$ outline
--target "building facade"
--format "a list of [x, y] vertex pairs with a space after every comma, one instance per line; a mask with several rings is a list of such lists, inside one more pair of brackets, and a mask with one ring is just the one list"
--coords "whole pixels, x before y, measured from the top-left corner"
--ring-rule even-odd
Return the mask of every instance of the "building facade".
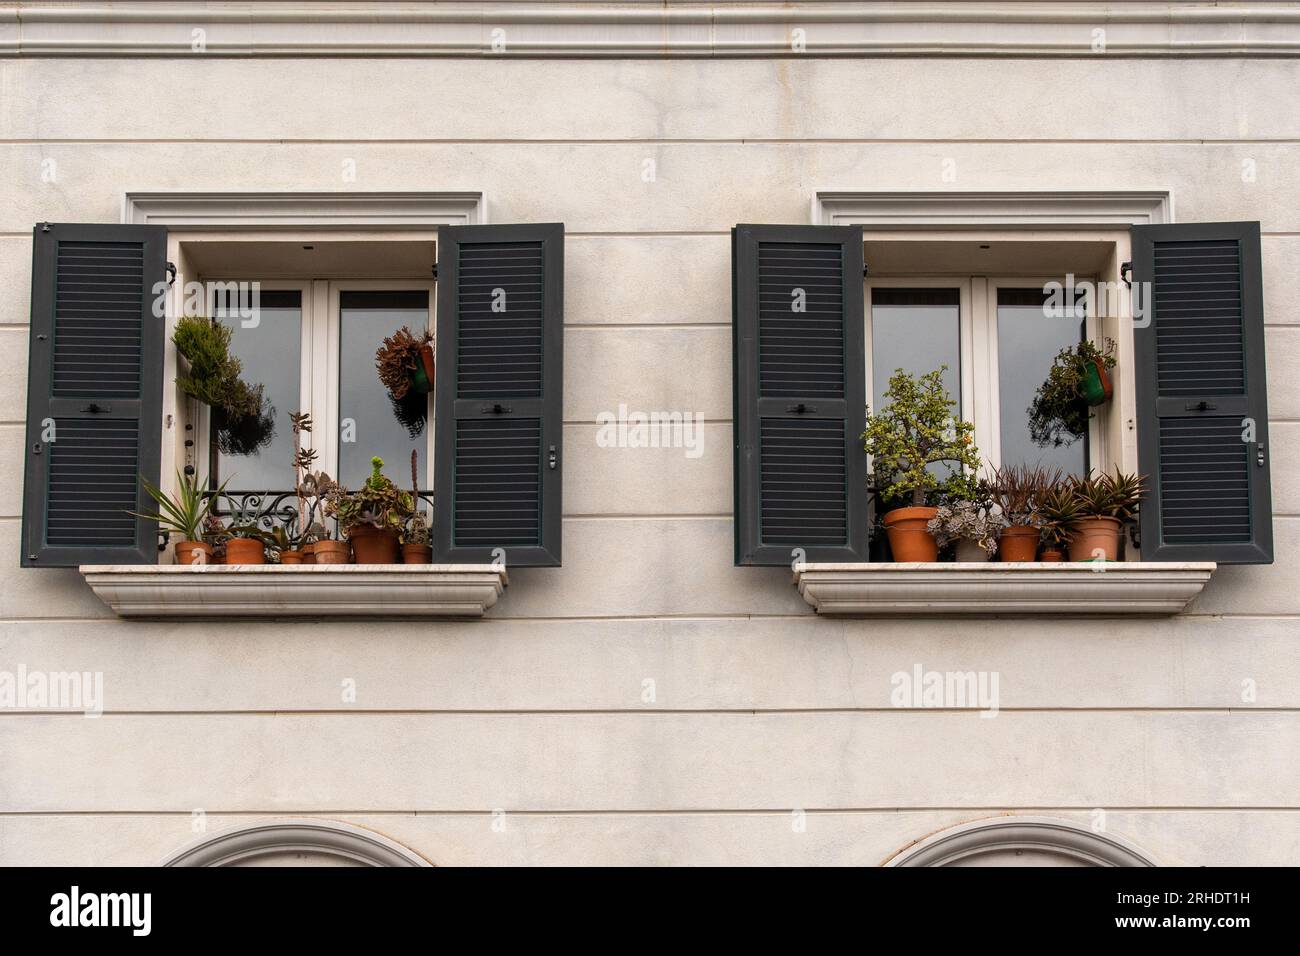
[[[1300, 327], [1288, 295], [1300, 274], [1300, 4], [570, 3], [0, 3], [0, 540], [0, 864], [138, 864], [264, 862], [407, 864], [1291, 864], [1300, 859]], [[898, 566], [882, 548], [858, 434], [895, 368], [940, 368], [987, 469], [1042, 457], [1069, 472], [1143, 472], [1152, 488], [1119, 562]], [[144, 508], [137, 471], [176, 491], [182, 473], [232, 480], [227, 509], [294, 488], [289, 412], [310, 412], [315, 465], [356, 490], [377, 454], [400, 488], [416, 483], [432, 521], [433, 564], [189, 569], [121, 506]], [[182, 316], [224, 319], [248, 381], [262, 386], [276, 429], [244, 442], [178, 384], [190, 370], [171, 340]], [[1060, 346], [1113, 341], [1113, 393], [1064, 447], [1027, 445], [1024, 405]], [[375, 348], [401, 325], [433, 331], [438, 365], [429, 401], [407, 422], [375, 378]], [[1067, 304], [1049, 333], [1030, 321], [1050, 283], [1094, 293]], [[239, 312], [239, 283], [257, 283], [259, 312]]]

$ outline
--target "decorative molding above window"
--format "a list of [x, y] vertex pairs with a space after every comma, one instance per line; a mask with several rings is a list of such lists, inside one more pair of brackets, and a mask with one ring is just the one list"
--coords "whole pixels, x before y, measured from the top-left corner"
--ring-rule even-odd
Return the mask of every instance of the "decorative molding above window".
[[304, 618], [360, 617], [393, 618], [481, 617], [495, 603], [509, 581], [504, 566], [454, 564], [450, 565], [212, 565], [197, 567], [178, 565], [83, 565], [79, 570], [96, 595], [119, 616], [129, 618]]
[[884, 865], [891, 867], [989, 866], [1025, 865], [1113, 867], [1155, 867], [1156, 861], [1128, 841], [1109, 833], [1095, 833], [1059, 819], [1045, 817], [1017, 816], [977, 820], [943, 830], [905, 849]]
[[[344, 3], [320, 1], [289, 4], [216, 3], [25, 4], [0, 10], [0, 56], [231, 57], [285, 56], [522, 57], [802, 57], [806, 56], [1019, 57], [1284, 57], [1300, 55], [1300, 11], [1261, 4], [1222, 6], [1174, 2], [1025, 4], [970, 3], [941, 0], [918, 5], [875, 2], [711, 3], [695, 4], [568, 2]], [[1096, 45], [1104, 29], [1104, 50]]]
[[804, 600], [821, 615], [1056, 614], [1129, 614], [1172, 615], [1181, 612], [1200, 593], [1218, 565], [1214, 563], [1119, 562], [989, 563], [802, 563], [795, 566], [794, 583]]
[[320, 865], [387, 867], [426, 867], [434, 865], [406, 847], [374, 831], [336, 821], [307, 818], [258, 822], [200, 838], [169, 857], [162, 865], [169, 867], [216, 867], [237, 866]]
[[439, 226], [484, 224], [487, 219], [485, 194], [478, 191], [384, 192], [164, 192], [132, 191], [124, 195], [122, 221], [127, 224], [164, 225], [170, 229], [237, 230], [320, 230], [366, 228], [429, 231]]
[[869, 229], [970, 228], [1033, 227], [1043, 229], [1056, 228], [1103, 227], [1126, 228], [1132, 225], [1164, 224], [1173, 221], [1173, 197], [1169, 191], [1153, 190], [1076, 191], [1068, 190], [960, 191], [820, 189], [813, 194], [812, 222], [816, 225], [861, 225]]

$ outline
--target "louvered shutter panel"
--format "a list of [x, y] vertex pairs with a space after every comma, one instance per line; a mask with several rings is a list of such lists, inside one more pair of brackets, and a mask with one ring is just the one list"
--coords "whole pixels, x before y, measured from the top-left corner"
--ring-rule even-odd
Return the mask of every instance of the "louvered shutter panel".
[[65, 567], [88, 563], [156, 563], [158, 556], [156, 524], [129, 516], [128, 511], [151, 511], [153, 503], [143, 490], [139, 476], [159, 481], [160, 460], [164, 315], [153, 307], [166, 282], [166, 228], [139, 225], [41, 224], [34, 229], [25, 476], [21, 564], [25, 567]]
[[1135, 317], [1136, 377], [1140, 470], [1149, 477], [1150, 493], [1141, 506], [1141, 551], [1145, 560], [1211, 560], [1223, 563], [1272, 563], [1272, 533], [1269, 476], [1264, 332], [1259, 222], [1178, 224], [1132, 227], [1132, 276], [1137, 304], [1147, 303], [1149, 314]]
[[435, 418], [435, 516], [433, 538], [436, 560], [450, 563], [488, 563], [502, 553], [507, 566], [560, 566], [561, 557], [561, 485], [564, 226], [559, 224], [442, 227], [438, 234], [437, 359]]
[[733, 346], [735, 561], [737, 565], [789, 565], [800, 551], [808, 561], [866, 561], [868, 531], [865, 459], [860, 436], [865, 426], [865, 376], [862, 236], [860, 227], [740, 225], [733, 229]]

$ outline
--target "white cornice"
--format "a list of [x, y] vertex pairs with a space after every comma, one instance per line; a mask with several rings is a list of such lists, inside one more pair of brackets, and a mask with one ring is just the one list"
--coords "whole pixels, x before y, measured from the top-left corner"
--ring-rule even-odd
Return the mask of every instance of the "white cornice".
[[1050, 563], [881, 563], [871, 564], [801, 563], [794, 567], [794, 583], [802, 597], [821, 615], [886, 615], [1129, 614], [1170, 615], [1180, 613], [1202, 590], [1218, 565], [1211, 563], [1131, 562], [1098, 563], [1086, 561]]
[[396, 230], [430, 230], [442, 225], [482, 224], [486, 222], [485, 197], [480, 191], [379, 192], [244, 192], [128, 191], [124, 196], [122, 222], [208, 230], [326, 229], [369, 228], [381, 227]]
[[874, 229], [1033, 227], [1038, 228], [1120, 227], [1173, 222], [1173, 199], [1169, 190], [1054, 190], [1050, 189], [987, 191], [829, 188], [813, 192], [812, 223], [820, 225], [859, 225]]
[[396, 4], [318, 0], [294, 3], [176, 2], [66, 3], [0, 3], [0, 56], [203, 56], [606, 57], [943, 56], [1082, 57], [1300, 57], [1300, 3], [1217, 5], [1171, 2], [968, 3], [839, 2], [812, 0], [783, 4], [659, 2], [417, 2]]

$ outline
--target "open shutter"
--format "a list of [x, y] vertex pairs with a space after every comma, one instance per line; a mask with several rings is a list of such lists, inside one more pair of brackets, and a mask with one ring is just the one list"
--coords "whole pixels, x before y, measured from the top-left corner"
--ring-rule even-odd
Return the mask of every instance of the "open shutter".
[[34, 228], [25, 474], [21, 564], [25, 567], [65, 567], [88, 563], [157, 563], [157, 524], [129, 516], [128, 511], [150, 511], [153, 502], [142, 489], [140, 475], [159, 482], [165, 320], [159, 296], [166, 288], [166, 228], [154, 226], [44, 223]]
[[1132, 228], [1132, 276], [1137, 303], [1149, 306], [1148, 315], [1135, 317], [1136, 391], [1140, 469], [1149, 477], [1150, 493], [1140, 506], [1142, 555], [1145, 560], [1209, 560], [1225, 563], [1269, 563], [1273, 562], [1259, 222], [1141, 225]]
[[503, 555], [506, 566], [559, 566], [561, 562], [561, 483], [564, 224], [528, 224], [442, 227], [438, 235], [437, 334], [438, 368], [435, 409], [435, 519], [432, 531], [436, 561], [451, 563], [485, 563]]
[[865, 427], [865, 377], [862, 234], [860, 227], [739, 225], [733, 229], [733, 302], [735, 558], [736, 565], [789, 565], [800, 549], [808, 561], [867, 561], [868, 531], [865, 459], [860, 436]]

